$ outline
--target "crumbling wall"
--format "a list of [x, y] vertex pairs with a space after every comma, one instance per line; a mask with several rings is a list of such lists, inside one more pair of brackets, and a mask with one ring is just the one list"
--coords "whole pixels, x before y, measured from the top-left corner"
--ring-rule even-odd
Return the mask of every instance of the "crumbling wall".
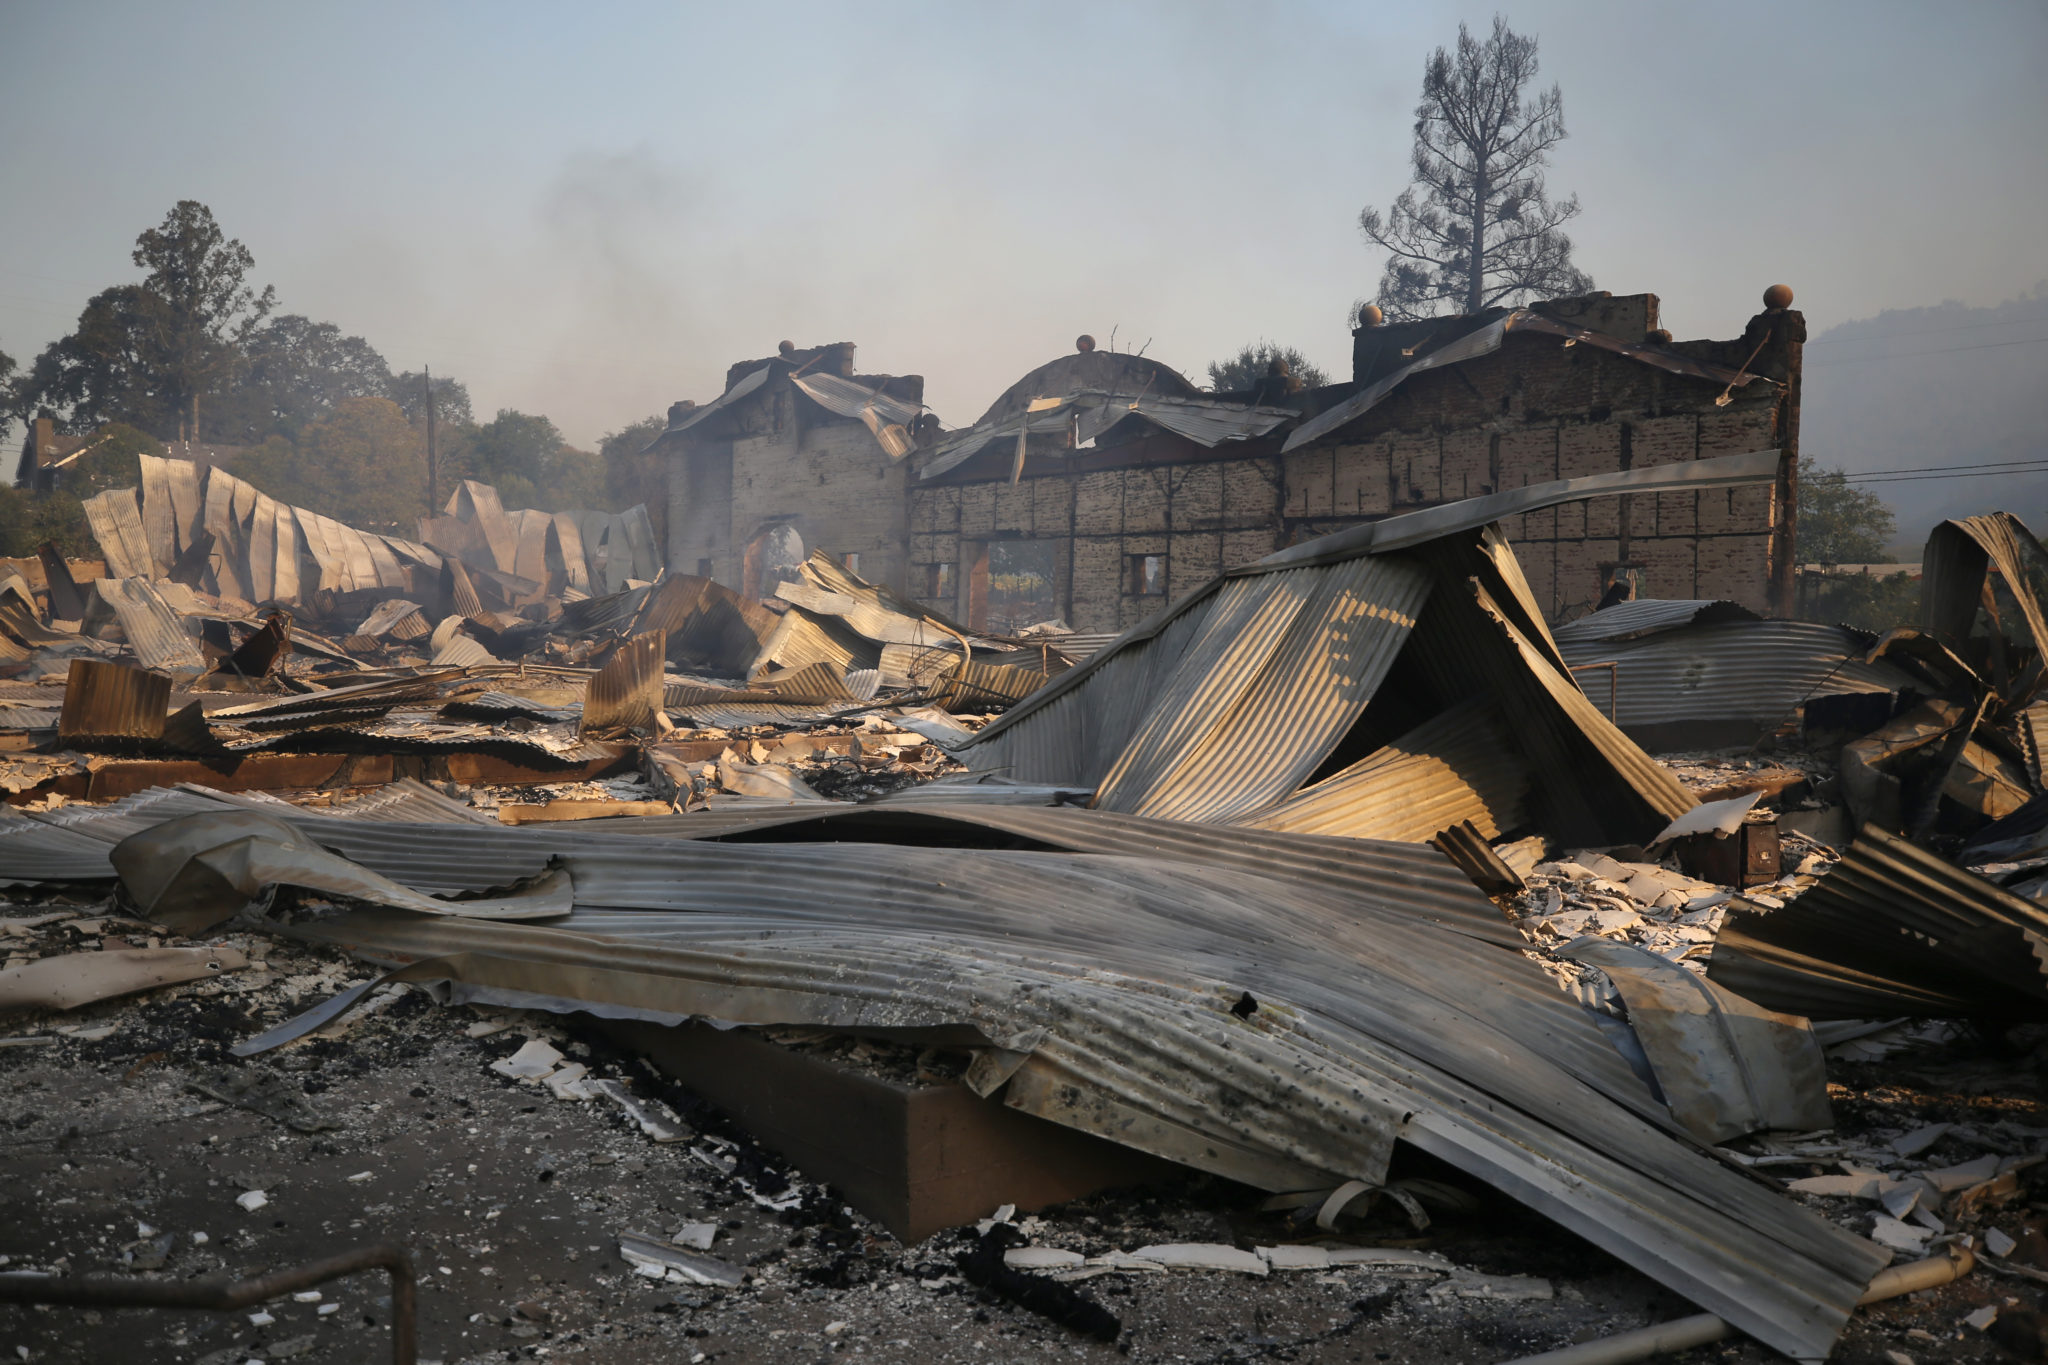
[[[1189, 442], [1176, 442], [1185, 458], [1106, 468], [1074, 468], [1019, 480], [912, 486], [910, 578], [914, 592], [925, 605], [973, 621], [972, 578], [984, 546], [1007, 539], [1053, 540], [1065, 618], [1078, 631], [1111, 631], [1134, 625], [1227, 567], [1249, 562], [1277, 549], [1280, 464], [1273, 454], [1224, 459]], [[1133, 558], [1158, 555], [1166, 560], [1163, 593], [1134, 592]], [[951, 594], [938, 594], [939, 565], [957, 565]]]
[[891, 461], [863, 422], [823, 411], [778, 377], [732, 415], [732, 439], [685, 438], [671, 456], [669, 562], [682, 572], [701, 573], [737, 590], [747, 589], [747, 546], [784, 525], [796, 531], [806, 550], [822, 550], [838, 559], [857, 553], [862, 578], [907, 592], [906, 561], [909, 538], [907, 495], [908, 461]]
[[[1789, 385], [1759, 381], [1731, 391], [1722, 407], [1723, 385], [1668, 372], [1588, 345], [1562, 346], [1549, 336], [1510, 333], [1495, 354], [1416, 375], [1360, 420], [1288, 456], [1286, 516], [1290, 539], [1303, 539], [1394, 512], [1534, 483], [1773, 448], [1797, 452], [1796, 382], [1804, 319], [1794, 311], [1761, 313], [1736, 341], [1679, 343], [1670, 348], [1716, 365], [1794, 381]], [[1590, 610], [1615, 576], [1631, 575], [1641, 597], [1732, 599], [1763, 613], [1774, 609], [1773, 569], [1792, 554], [1786, 500], [1795, 485], [1783, 477], [1777, 486], [1596, 500], [1510, 519], [1504, 526], [1539, 598], [1555, 621]], [[1657, 320], [1654, 295], [1566, 302], [1581, 309], [1548, 308], [1562, 318], [1637, 342]], [[1380, 330], [1360, 328], [1359, 354]]]

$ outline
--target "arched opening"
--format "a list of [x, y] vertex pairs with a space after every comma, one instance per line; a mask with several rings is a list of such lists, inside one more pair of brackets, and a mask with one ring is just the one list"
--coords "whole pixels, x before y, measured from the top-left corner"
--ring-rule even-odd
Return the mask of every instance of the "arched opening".
[[742, 595], [751, 599], [773, 596], [778, 583], [798, 579], [798, 569], [807, 555], [801, 536], [788, 523], [777, 523], [762, 529], [750, 539], [744, 550], [742, 570]]

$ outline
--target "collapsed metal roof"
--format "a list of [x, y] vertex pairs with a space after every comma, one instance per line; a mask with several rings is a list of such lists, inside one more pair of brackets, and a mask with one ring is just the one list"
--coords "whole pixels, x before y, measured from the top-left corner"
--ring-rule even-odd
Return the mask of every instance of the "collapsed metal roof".
[[[148, 872], [137, 895], [203, 915], [207, 867], [221, 867], [243, 895], [231, 848], [270, 879], [380, 907], [267, 924], [271, 931], [346, 948], [455, 999], [660, 1020], [810, 1026], [973, 1047], [970, 1087], [1011, 1107], [1271, 1191], [1381, 1182], [1397, 1139], [1490, 1182], [1775, 1348], [1807, 1361], [1823, 1358], [1885, 1254], [1716, 1159], [1693, 1142], [1588, 1017], [1525, 957], [1470, 931], [1495, 913], [1440, 855], [1424, 847], [1232, 833], [1238, 867], [1194, 840], [1208, 831], [1110, 814], [991, 807], [850, 812], [816, 831], [839, 842], [716, 842], [583, 831], [375, 825], [308, 815], [271, 823], [247, 809], [170, 819], [118, 847], [115, 863]], [[844, 841], [876, 818], [970, 830], [1004, 823], [1050, 849], [915, 846], [900, 828], [884, 843]], [[555, 858], [552, 880], [496, 902], [419, 906], [422, 891], [492, 889]], [[261, 1050], [336, 1016], [375, 986], [368, 982], [237, 1050]], [[476, 917], [537, 914], [565, 895], [575, 908], [544, 923]], [[1090, 837], [1112, 841], [1115, 852], [1073, 852]]]
[[1177, 434], [1206, 448], [1265, 435], [1299, 415], [1291, 409], [1251, 405], [1216, 398], [1184, 396], [1133, 395], [1094, 390], [1042, 397], [1028, 406], [943, 438], [923, 463], [919, 477], [926, 480], [945, 474], [998, 442], [1025, 440], [1031, 435], [1061, 434], [1069, 438], [1064, 454], [1077, 453], [1128, 420], [1145, 423]]
[[1741, 387], [1764, 377], [1700, 362], [1661, 347], [1625, 341], [1602, 332], [1566, 324], [1531, 310], [1516, 310], [1483, 322], [1471, 331], [1422, 356], [1302, 423], [1289, 436], [1282, 451], [1290, 451], [1337, 430], [1364, 415], [1410, 378], [1425, 371], [1474, 359], [1498, 351], [1509, 331], [1535, 332], [1560, 337], [1566, 345], [1587, 344], [1675, 374]]
[[[1775, 451], [1532, 486], [1392, 518], [1303, 543], [1219, 577], [1118, 639], [980, 731], [959, 753], [970, 768], [1028, 782], [1067, 784], [1096, 791], [1097, 807], [1179, 819], [1246, 820], [1281, 806], [1305, 786], [1348, 736], [1380, 723], [1373, 707], [1392, 669], [1411, 675], [1379, 709], [1406, 718], [1383, 733], [1383, 743], [1460, 702], [1482, 697], [1514, 720], [1500, 773], [1447, 795], [1472, 817], [1520, 796], [1520, 773], [1529, 775], [1548, 832], [1569, 840], [1609, 844], [1649, 837], [1694, 803], [1683, 787], [1600, 712], [1574, 681], [1505, 539], [1489, 524], [1502, 515], [1591, 496], [1659, 488], [1731, 486], [1776, 478]], [[1340, 826], [1345, 810], [1369, 822], [1372, 805], [1338, 800], [1317, 805], [1318, 830], [1381, 833], [1386, 825]], [[1472, 771], [1470, 754], [1408, 768], [1417, 777]], [[1422, 714], [1401, 711], [1402, 695], [1421, 699]]]

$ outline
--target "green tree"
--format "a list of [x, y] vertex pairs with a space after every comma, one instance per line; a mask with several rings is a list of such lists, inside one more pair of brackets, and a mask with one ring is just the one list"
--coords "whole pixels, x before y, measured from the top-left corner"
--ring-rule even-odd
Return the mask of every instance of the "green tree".
[[619, 511], [637, 504], [645, 505], [654, 528], [656, 545], [667, 544], [667, 459], [646, 449], [668, 426], [664, 416], [652, 416], [605, 435], [598, 446], [604, 473], [604, 502], [586, 505]]
[[389, 397], [392, 379], [386, 360], [363, 337], [344, 335], [338, 326], [293, 313], [274, 317], [248, 337], [242, 348], [235, 384], [213, 404], [213, 416], [205, 422], [212, 438], [231, 444], [257, 444], [273, 434], [295, 440], [312, 423], [328, 415], [348, 398]]
[[1897, 529], [1894, 514], [1877, 494], [1853, 487], [1844, 471], [1814, 467], [1801, 470], [1798, 493], [1796, 552], [1801, 563], [1834, 565], [1885, 562], [1890, 558], [1889, 544]]
[[533, 508], [550, 511], [601, 507], [604, 502], [604, 465], [596, 456], [570, 447], [550, 419], [502, 408], [491, 422], [466, 429], [467, 449], [459, 464], [448, 466], [463, 475], [494, 485], [505, 508]]
[[275, 305], [274, 289], [256, 290], [247, 283], [254, 257], [239, 241], [226, 238], [206, 205], [183, 199], [158, 226], [140, 233], [131, 260], [147, 273], [142, 283], [106, 289], [88, 301], [73, 332], [49, 345], [12, 389], [9, 410], [23, 419], [40, 404], [57, 408], [68, 431], [86, 431], [110, 420], [126, 421], [165, 440], [199, 425], [199, 398], [221, 392], [232, 380], [246, 344]]
[[266, 285], [259, 293], [247, 283], [255, 258], [240, 241], [226, 238], [208, 207], [195, 200], [180, 200], [158, 227], [140, 234], [131, 260], [148, 272], [142, 286], [141, 313], [147, 325], [147, 359], [153, 382], [182, 419], [189, 407], [193, 439], [200, 434], [199, 397], [223, 388], [234, 372], [243, 349], [275, 305], [275, 289]]
[[139, 487], [141, 478], [138, 456], [142, 454], [162, 455], [163, 446], [141, 430], [116, 421], [102, 427], [84, 449], [55, 473], [56, 486], [81, 500], [108, 489]]
[[424, 438], [392, 401], [381, 397], [351, 397], [342, 399], [329, 414], [307, 425], [297, 444], [275, 435], [237, 461], [233, 472], [276, 499], [317, 512], [361, 529], [411, 537], [425, 505]]
[[1218, 393], [1247, 392], [1259, 387], [1269, 376], [1271, 362], [1277, 359], [1284, 363], [1290, 376], [1303, 388], [1319, 387], [1330, 383], [1326, 372], [1304, 357], [1298, 349], [1262, 340], [1244, 347], [1234, 356], [1222, 361], [1213, 361], [1207, 366], [1211, 390]]
[[12, 417], [12, 386], [10, 379], [18, 367], [16, 361], [4, 352], [0, 352], [0, 439], [4, 439], [10, 429]]
[[[441, 375], [432, 380], [437, 426], [455, 427], [474, 423], [471, 401], [466, 386], [459, 381]], [[425, 421], [426, 372], [422, 371], [405, 371], [389, 378], [384, 394], [398, 404], [410, 422], [423, 425]]]
[[1413, 180], [1385, 213], [1367, 206], [1358, 219], [1365, 237], [1388, 252], [1377, 300], [1391, 319], [1404, 320], [1458, 312], [1469, 314], [1530, 299], [1589, 293], [1593, 281], [1571, 263], [1572, 244], [1560, 226], [1578, 213], [1577, 196], [1553, 204], [1547, 197], [1543, 172], [1550, 151], [1566, 137], [1560, 91], [1555, 85], [1525, 101], [1521, 90], [1538, 74], [1537, 39], [1516, 34], [1496, 15], [1490, 37], [1481, 43], [1461, 23], [1455, 55], [1440, 47], [1425, 63], [1422, 99], [1416, 110]]
[[79, 499], [66, 491], [35, 493], [9, 486], [0, 486], [0, 557], [26, 557], [34, 554], [41, 544], [52, 543], [67, 557], [99, 557], [100, 551], [92, 537]]

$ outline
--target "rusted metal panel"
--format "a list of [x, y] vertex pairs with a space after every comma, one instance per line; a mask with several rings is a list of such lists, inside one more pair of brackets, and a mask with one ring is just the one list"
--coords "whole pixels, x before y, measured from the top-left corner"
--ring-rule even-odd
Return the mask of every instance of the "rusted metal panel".
[[655, 728], [654, 714], [662, 708], [666, 633], [656, 629], [621, 643], [597, 674], [588, 680], [578, 731], [585, 735], [626, 730], [652, 734]]
[[1813, 887], [1776, 910], [1739, 908], [1724, 921], [1708, 966], [1709, 978], [1768, 1008], [1819, 1018], [1970, 1017], [2016, 1020], [2048, 1018], [2048, 911], [1876, 827], [1866, 824], [1840, 862]]
[[112, 740], [154, 740], [163, 736], [172, 683], [168, 676], [117, 662], [74, 658], [70, 663], [58, 726], [59, 738], [64, 744]]
[[392, 780], [393, 768], [390, 755], [312, 754], [261, 753], [207, 760], [113, 760], [92, 771], [87, 796], [94, 801], [107, 801], [161, 787], [192, 783], [229, 791], [316, 788], [333, 784], [344, 773], [356, 784], [368, 785]]

